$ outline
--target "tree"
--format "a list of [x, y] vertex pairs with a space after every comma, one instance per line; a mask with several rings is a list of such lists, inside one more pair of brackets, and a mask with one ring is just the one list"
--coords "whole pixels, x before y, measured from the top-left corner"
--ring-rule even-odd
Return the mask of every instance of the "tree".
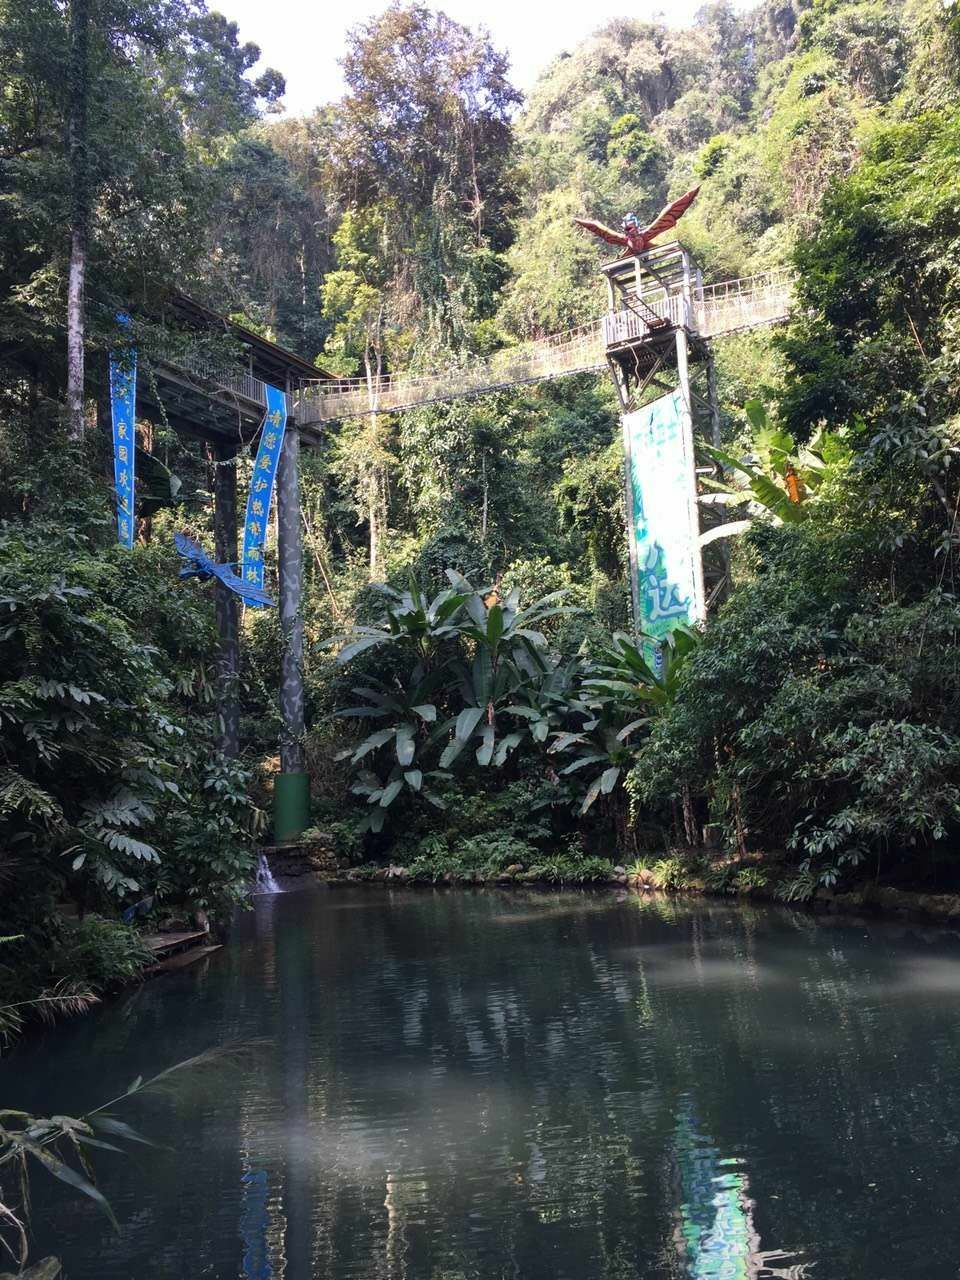
[[369, 415], [362, 419], [359, 432], [342, 433], [339, 452], [340, 469], [353, 481], [366, 512], [369, 541], [369, 571], [372, 581], [379, 575], [381, 543], [386, 527], [387, 495], [386, 468], [392, 457], [385, 446], [378, 405], [388, 352], [388, 314], [391, 259], [387, 211], [382, 208], [346, 212], [334, 237], [340, 269], [328, 274], [323, 285], [324, 313], [335, 324], [327, 345], [330, 352], [344, 362], [359, 361], [367, 391]]
[[[129, 0], [78, 0], [66, 6], [44, 0], [30, 8], [5, 0], [0, 5], [0, 69], [6, 89], [0, 104], [3, 206], [0, 215], [0, 333], [39, 373], [47, 390], [67, 391], [68, 420], [74, 437], [82, 433], [85, 348], [108, 342], [115, 334], [115, 315], [141, 293], [155, 298], [174, 285], [182, 287], [199, 258], [213, 170], [204, 148], [222, 127], [239, 128], [253, 120], [260, 93], [272, 101], [282, 85], [274, 72], [249, 85], [244, 74], [258, 55], [254, 45], [238, 50], [235, 25], [210, 21], [201, 0], [133, 3]], [[54, 354], [67, 331], [67, 370]]]

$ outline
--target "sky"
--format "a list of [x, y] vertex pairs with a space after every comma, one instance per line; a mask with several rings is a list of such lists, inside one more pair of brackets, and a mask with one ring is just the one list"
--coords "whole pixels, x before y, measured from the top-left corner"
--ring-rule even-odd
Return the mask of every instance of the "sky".
[[[388, 0], [266, 0], [208, 0], [209, 7], [220, 11], [239, 24], [241, 41], [254, 41], [262, 50], [262, 65], [274, 66], [287, 80], [286, 109], [290, 114], [303, 114], [342, 95], [343, 85], [338, 60], [344, 50], [347, 29], [386, 9]], [[689, 22], [704, 0], [526, 0], [444, 0], [440, 5], [429, 0], [430, 8], [439, 8], [456, 20], [472, 27], [487, 26], [495, 45], [509, 54], [514, 85], [528, 92], [539, 74], [559, 52], [568, 50], [602, 24], [615, 17], [658, 18], [680, 25]]]

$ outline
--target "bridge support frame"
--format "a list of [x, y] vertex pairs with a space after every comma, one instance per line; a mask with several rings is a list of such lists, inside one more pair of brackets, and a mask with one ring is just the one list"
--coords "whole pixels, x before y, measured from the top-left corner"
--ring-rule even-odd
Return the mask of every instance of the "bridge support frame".
[[[690, 255], [677, 243], [654, 248], [644, 254], [607, 264], [602, 270], [607, 282], [610, 311], [603, 321], [606, 358], [623, 415], [633, 413], [656, 396], [679, 391], [684, 410], [684, 427], [688, 456], [694, 457], [694, 438], [701, 437], [719, 444], [720, 422], [714, 361], [710, 342], [696, 330], [697, 318], [702, 311], [703, 277]], [[695, 558], [697, 613], [701, 618], [722, 593], [727, 580], [727, 560], [722, 546], [715, 543]], [[700, 530], [702, 510], [698, 498], [696, 469], [691, 469], [689, 497], [692, 527]], [[634, 599], [634, 615], [638, 616], [638, 601]]]

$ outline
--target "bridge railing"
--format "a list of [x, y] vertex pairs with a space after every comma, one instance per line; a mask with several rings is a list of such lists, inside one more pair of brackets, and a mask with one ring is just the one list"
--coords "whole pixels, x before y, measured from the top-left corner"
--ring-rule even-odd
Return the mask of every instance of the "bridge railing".
[[[168, 347], [154, 343], [149, 351], [156, 364], [166, 368], [174, 375], [208, 386], [212, 384], [223, 397], [244, 402], [246, 406], [267, 409], [266, 383], [251, 374], [211, 358], [203, 353], [172, 344]], [[288, 396], [288, 411], [292, 411], [292, 398]]]
[[752, 276], [703, 287], [703, 297], [696, 307], [698, 332], [705, 337], [718, 336], [768, 324], [787, 317], [793, 301], [794, 275], [790, 269], [785, 267]]
[[389, 376], [373, 379], [358, 378], [302, 384], [297, 413], [300, 425], [377, 412], [390, 412], [443, 400], [594, 370], [604, 364], [603, 338], [600, 323], [595, 321], [566, 332], [501, 350], [485, 360], [428, 374]]
[[[294, 411], [301, 426], [379, 412], [389, 412], [603, 368], [607, 348], [645, 338], [651, 331], [651, 320], [657, 318], [676, 328], [687, 323], [684, 298], [679, 292], [604, 315], [601, 319], [555, 335], [505, 348], [484, 360], [420, 375], [387, 376], [375, 379], [356, 378], [303, 383]], [[792, 274], [785, 268], [742, 279], [706, 286], [693, 303], [693, 328], [704, 337], [713, 337], [785, 319], [792, 299]]]

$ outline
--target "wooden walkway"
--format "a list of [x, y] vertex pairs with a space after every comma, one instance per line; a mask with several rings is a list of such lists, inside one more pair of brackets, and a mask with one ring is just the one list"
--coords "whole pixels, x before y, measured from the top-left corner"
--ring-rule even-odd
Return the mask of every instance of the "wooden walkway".
[[707, 286], [692, 302], [692, 314], [687, 318], [684, 298], [678, 294], [648, 303], [643, 314], [635, 310], [614, 311], [591, 323], [549, 337], [507, 348], [487, 358], [435, 373], [382, 378], [369, 384], [364, 378], [304, 384], [293, 411], [301, 427], [380, 412], [392, 412], [471, 395], [477, 395], [605, 368], [607, 347], [641, 338], [650, 332], [651, 311], [665, 324], [677, 328], [690, 319], [689, 327], [702, 338], [714, 338], [786, 320], [792, 303], [793, 275], [785, 268], [763, 274]]

